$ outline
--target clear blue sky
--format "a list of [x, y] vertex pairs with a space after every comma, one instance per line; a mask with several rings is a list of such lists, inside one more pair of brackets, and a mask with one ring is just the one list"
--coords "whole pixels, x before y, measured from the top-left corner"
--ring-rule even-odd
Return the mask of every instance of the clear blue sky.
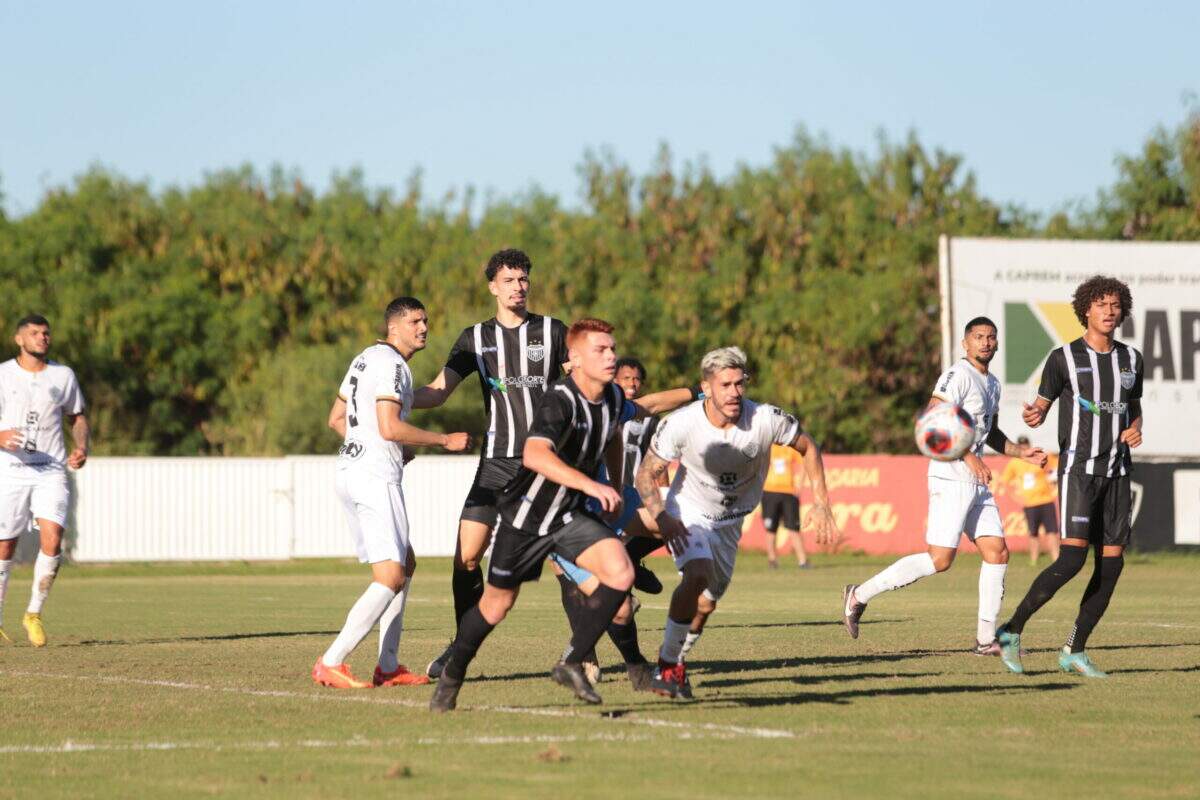
[[913, 129], [925, 145], [962, 153], [988, 197], [1048, 211], [1112, 183], [1115, 154], [1135, 151], [1155, 125], [1177, 125], [1185, 116], [1184, 94], [1200, 90], [1200, 3], [877, 3], [451, 3], [156, 2], [50, 3], [0, 0], [0, 191], [10, 215], [31, 211], [44, 193], [97, 162], [154, 186], [196, 183], [207, 172], [249, 162], [262, 170], [277, 162], [322, 188], [333, 171], [362, 167], [369, 185], [401, 187], [415, 167], [423, 171], [427, 197], [467, 185], [508, 196], [538, 185], [574, 204], [580, 196], [576, 169], [586, 148], [608, 147], [640, 173], [650, 165], [660, 142], [668, 142], [678, 160], [704, 158], [722, 176], [739, 163], [763, 164], [800, 124], [838, 144], [870, 152], [881, 129], [897, 140]]

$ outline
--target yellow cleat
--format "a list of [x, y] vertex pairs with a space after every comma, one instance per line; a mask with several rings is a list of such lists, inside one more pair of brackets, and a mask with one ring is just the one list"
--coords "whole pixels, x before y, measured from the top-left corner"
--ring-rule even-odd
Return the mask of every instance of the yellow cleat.
[[47, 641], [45, 631], [39, 613], [25, 613], [22, 620], [22, 624], [26, 631], [31, 645], [34, 647], [41, 647], [45, 646]]

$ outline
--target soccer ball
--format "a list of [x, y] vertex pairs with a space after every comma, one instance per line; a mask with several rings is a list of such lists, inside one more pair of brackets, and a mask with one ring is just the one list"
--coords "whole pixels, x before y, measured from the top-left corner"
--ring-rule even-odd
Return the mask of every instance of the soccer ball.
[[934, 406], [921, 415], [915, 426], [915, 438], [917, 446], [921, 453], [932, 459], [940, 461], [951, 461], [961, 458], [974, 443], [975, 433], [972, 419], [961, 407], [949, 402], [943, 402]]

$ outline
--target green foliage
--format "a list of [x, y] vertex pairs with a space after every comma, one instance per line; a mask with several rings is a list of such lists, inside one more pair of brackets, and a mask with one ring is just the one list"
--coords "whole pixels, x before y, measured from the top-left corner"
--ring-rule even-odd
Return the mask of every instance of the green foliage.
[[[46, 196], [35, 212], [17, 220], [0, 216], [0, 325], [7, 331], [18, 316], [35, 310], [53, 319], [56, 356], [76, 369], [91, 403], [98, 452], [113, 454], [267, 454], [333, 451], [337, 440], [324, 424], [342, 369], [377, 333], [381, 310], [395, 294], [418, 295], [431, 311], [430, 349], [412, 364], [418, 382], [434, 377], [459, 330], [495, 312], [480, 269], [489, 254], [502, 247], [521, 246], [533, 258], [534, 309], [569, 320], [585, 314], [606, 317], [617, 326], [620, 349], [648, 363], [651, 388], [692, 382], [703, 351], [736, 342], [752, 356], [756, 396], [796, 410], [827, 449], [843, 452], [908, 451], [911, 417], [938, 371], [937, 235], [1039, 235], [1200, 239], [1200, 122], [1194, 115], [1177, 132], [1155, 131], [1139, 155], [1120, 158], [1121, 179], [1092, 209], [1046, 221], [982, 198], [959, 156], [925, 149], [912, 135], [898, 144], [882, 138], [873, 157], [851, 153], [801, 131], [766, 164], [719, 178], [701, 164], [675, 165], [665, 146], [649, 174], [638, 177], [609, 154], [588, 154], [579, 169], [586, 203], [574, 210], [539, 192], [488, 204], [475, 219], [462, 207], [424, 202], [415, 177], [402, 197], [368, 188], [358, 171], [337, 177], [322, 196], [278, 168], [263, 178], [247, 167], [210, 175], [197, 187], [152, 194], [146, 186], [97, 169]], [[473, 378], [442, 409], [419, 413], [414, 421], [431, 428], [481, 431], [485, 421]]]

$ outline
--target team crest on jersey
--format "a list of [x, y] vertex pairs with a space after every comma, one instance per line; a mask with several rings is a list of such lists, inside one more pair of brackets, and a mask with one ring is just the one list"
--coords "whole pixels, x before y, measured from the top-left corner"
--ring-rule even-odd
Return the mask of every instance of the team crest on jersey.
[[758, 441], [750, 441], [742, 452], [746, 458], [752, 460], [758, 456], [760, 448]]
[[56, 387], [48, 387], [48, 395], [50, 399], [53, 403], [57, 403], [61, 398], [62, 394], [60, 390]]
[[526, 354], [529, 361], [534, 362], [540, 362], [544, 359], [545, 353], [545, 348], [544, 344], [530, 344], [526, 346]]
[[1128, 370], [1121, 370], [1120, 375], [1120, 381], [1121, 385], [1125, 390], [1129, 390], [1133, 388], [1136, 378], [1135, 373]]

